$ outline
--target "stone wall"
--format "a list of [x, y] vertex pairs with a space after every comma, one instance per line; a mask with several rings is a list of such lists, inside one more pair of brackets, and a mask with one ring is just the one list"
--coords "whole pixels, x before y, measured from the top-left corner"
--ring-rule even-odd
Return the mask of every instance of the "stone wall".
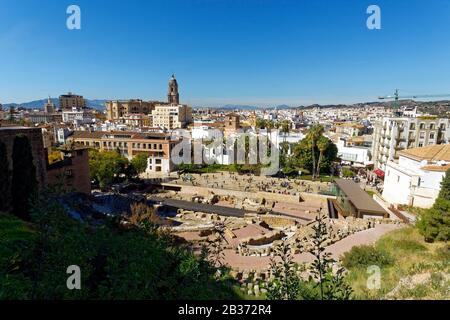
[[12, 155], [14, 140], [17, 135], [22, 134], [26, 136], [29, 140], [31, 146], [34, 166], [36, 167], [36, 176], [38, 184], [41, 189], [46, 184], [47, 180], [46, 176], [47, 154], [44, 148], [43, 141], [42, 130], [39, 128], [17, 127], [0, 127], [0, 141], [4, 143], [6, 147], [7, 157], [9, 162], [10, 170], [12, 170], [13, 163], [12, 162]]

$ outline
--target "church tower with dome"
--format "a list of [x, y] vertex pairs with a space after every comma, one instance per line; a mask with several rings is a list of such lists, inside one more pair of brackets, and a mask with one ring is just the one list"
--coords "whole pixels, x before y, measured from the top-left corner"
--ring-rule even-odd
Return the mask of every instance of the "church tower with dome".
[[174, 74], [169, 81], [168, 88], [168, 103], [171, 104], [178, 105], [179, 103], [179, 99], [178, 84]]

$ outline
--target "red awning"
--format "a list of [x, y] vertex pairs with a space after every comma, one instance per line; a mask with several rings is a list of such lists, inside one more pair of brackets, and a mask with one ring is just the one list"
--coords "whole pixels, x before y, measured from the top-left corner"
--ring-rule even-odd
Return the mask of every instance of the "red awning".
[[385, 174], [382, 170], [378, 169], [376, 169], [375, 171], [374, 169], [374, 173], [380, 178], [382, 178], [386, 175]]

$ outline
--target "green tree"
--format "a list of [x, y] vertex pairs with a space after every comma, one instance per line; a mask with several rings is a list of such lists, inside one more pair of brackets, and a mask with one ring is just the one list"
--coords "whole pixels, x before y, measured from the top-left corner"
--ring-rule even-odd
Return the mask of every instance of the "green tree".
[[4, 143], [0, 142], [0, 211], [8, 211], [11, 198], [10, 186], [11, 180], [9, 164], [7, 154], [6, 147]]
[[148, 155], [146, 154], [137, 154], [131, 161], [131, 165], [135, 170], [138, 174], [143, 173], [147, 168]]
[[128, 159], [122, 156], [116, 151], [105, 151], [89, 150], [89, 165], [91, 177], [94, 181], [98, 182], [101, 188], [103, 189], [113, 183], [114, 179], [118, 177], [122, 174], [127, 174], [128, 163]]
[[351, 178], [355, 176], [355, 174], [350, 168], [344, 167], [342, 169], [342, 176], [345, 178]]
[[285, 242], [284, 242], [275, 249], [275, 257], [271, 257], [270, 270], [274, 278], [268, 287], [267, 298], [270, 300], [295, 300], [299, 298], [299, 296], [301, 285], [301, 280], [297, 274], [296, 269], [291, 250]]
[[438, 196], [439, 196], [439, 198], [447, 200], [450, 200], [450, 169], [448, 169], [441, 183], [441, 189]]
[[317, 141], [322, 134], [324, 129], [323, 128], [323, 127], [319, 125], [314, 125], [310, 130], [308, 134], [311, 142], [310, 144], [311, 148], [312, 160], [312, 178], [315, 179], [316, 177], [316, 165], [317, 167], [316, 160], [316, 147]]
[[28, 139], [25, 135], [17, 135], [14, 140], [12, 156], [13, 168], [11, 186], [11, 194], [13, 213], [17, 216], [28, 221], [30, 219], [29, 212], [31, 199], [35, 194], [37, 190], [36, 169], [33, 160], [31, 145]]
[[[67, 212], [66, 206], [73, 208], [67, 201], [64, 206], [60, 203], [62, 195], [45, 193], [34, 201], [31, 215], [33, 224], [24, 224], [15, 217], [5, 220], [0, 214], [0, 299], [43, 299], [47, 300], [68, 299], [162, 299], [236, 299], [230, 281], [216, 276], [217, 269], [203, 256], [198, 257], [177, 242], [172, 236], [155, 227], [153, 223], [145, 223], [153, 218], [147, 215], [152, 213], [145, 207], [137, 209], [139, 216], [134, 224], [122, 224], [121, 220], [105, 220], [100, 224], [91, 225], [72, 219]], [[69, 265], [80, 266], [82, 290], [68, 290], [66, 286], [67, 275], [66, 270]]]
[[317, 167], [317, 172], [316, 176], [319, 177], [320, 177], [320, 170], [321, 164], [323, 157], [323, 155], [329, 146], [330, 140], [322, 135], [318, 138], [317, 143], [317, 147], [319, 150], [319, 155]]
[[325, 251], [327, 242], [330, 238], [328, 232], [324, 214], [320, 211], [315, 218], [315, 222], [312, 228], [314, 232], [312, 236], [313, 248], [309, 251], [316, 259], [312, 262], [310, 269], [313, 278], [319, 291], [318, 299], [325, 300], [347, 300], [351, 298], [353, 292], [350, 286], [345, 281], [344, 272], [344, 268], [338, 268], [334, 273], [333, 269], [333, 265], [337, 262], [331, 257], [331, 253]]
[[448, 169], [441, 183], [441, 190], [432, 208], [425, 210], [419, 217], [417, 224], [419, 231], [424, 237], [427, 242], [442, 241], [446, 241], [450, 240], [450, 169]]
[[320, 151], [317, 145], [317, 140], [327, 139], [326, 137], [320, 138], [323, 136], [318, 134], [322, 129], [315, 127], [313, 127], [303, 140], [295, 145], [293, 152], [291, 164], [295, 164], [296, 168], [301, 168], [312, 174], [316, 179], [317, 173], [317, 168], [318, 164], [316, 160], [320, 157], [320, 170], [319, 172], [326, 173], [330, 173], [332, 167], [332, 163], [337, 160], [337, 146], [328, 139], [328, 141], [327, 148], [322, 151], [322, 158], [320, 155]]
[[283, 142], [286, 142], [286, 136], [289, 135], [291, 127], [290, 121], [288, 120], [283, 120], [280, 125], [281, 126], [281, 130], [280, 130], [283, 134]]

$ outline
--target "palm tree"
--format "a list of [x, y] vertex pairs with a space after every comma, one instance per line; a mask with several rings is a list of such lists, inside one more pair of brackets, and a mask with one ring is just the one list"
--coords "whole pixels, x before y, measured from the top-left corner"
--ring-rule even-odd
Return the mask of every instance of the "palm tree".
[[322, 134], [324, 130], [324, 128], [320, 125], [314, 125], [310, 130], [308, 134], [310, 138], [311, 142], [312, 160], [313, 169], [312, 176], [313, 181], [316, 177], [316, 153], [315, 155], [316, 145], [317, 141]]
[[317, 165], [317, 177], [320, 177], [320, 167], [324, 152], [325, 152], [329, 145], [329, 139], [322, 135], [321, 135], [317, 141], [317, 146], [319, 150], [319, 157]]
[[286, 142], [286, 135], [288, 135], [290, 131], [290, 122], [287, 120], [283, 120], [281, 123], [281, 131], [283, 134], [283, 141]]

